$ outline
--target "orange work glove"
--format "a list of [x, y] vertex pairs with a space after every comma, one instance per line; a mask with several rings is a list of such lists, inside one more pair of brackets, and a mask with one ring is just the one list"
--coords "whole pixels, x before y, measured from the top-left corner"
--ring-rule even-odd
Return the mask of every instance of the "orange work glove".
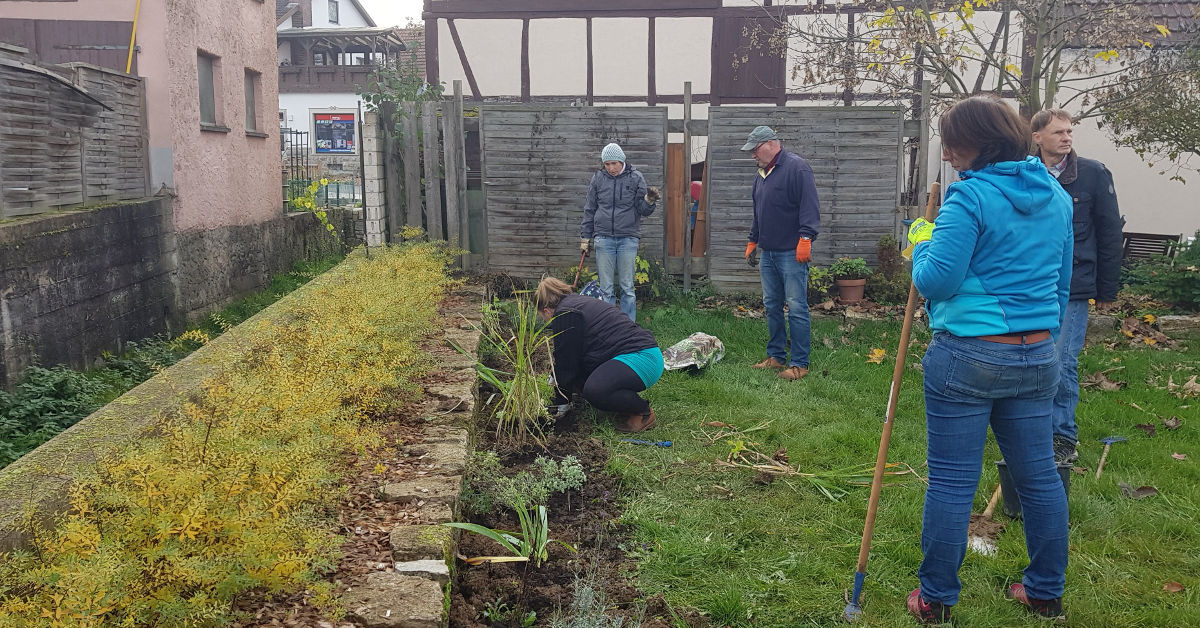
[[757, 246], [755, 242], [748, 242], [745, 253], [745, 257], [749, 266], [754, 267], [758, 266], [758, 257]]
[[811, 239], [802, 237], [798, 242], [796, 249], [796, 260], [800, 263], [807, 263], [811, 261]]

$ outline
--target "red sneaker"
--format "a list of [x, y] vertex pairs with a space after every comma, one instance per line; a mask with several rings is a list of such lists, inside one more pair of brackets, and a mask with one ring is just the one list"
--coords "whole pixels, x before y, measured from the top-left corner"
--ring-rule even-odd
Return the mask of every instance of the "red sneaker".
[[907, 609], [921, 625], [935, 625], [949, 622], [951, 615], [950, 607], [946, 606], [939, 602], [930, 602], [921, 597], [919, 588], [912, 591], [907, 598]]
[[1007, 597], [1021, 603], [1038, 616], [1057, 622], [1064, 622], [1066, 618], [1060, 598], [1045, 600], [1029, 598], [1022, 583], [1013, 583], [1006, 593]]

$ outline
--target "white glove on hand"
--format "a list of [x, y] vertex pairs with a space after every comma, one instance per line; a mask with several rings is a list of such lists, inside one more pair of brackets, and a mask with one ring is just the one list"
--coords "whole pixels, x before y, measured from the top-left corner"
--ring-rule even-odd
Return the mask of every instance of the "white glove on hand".
[[585, 238], [581, 238], [580, 243], [580, 248], [581, 252], [586, 253], [590, 250], [590, 240]]

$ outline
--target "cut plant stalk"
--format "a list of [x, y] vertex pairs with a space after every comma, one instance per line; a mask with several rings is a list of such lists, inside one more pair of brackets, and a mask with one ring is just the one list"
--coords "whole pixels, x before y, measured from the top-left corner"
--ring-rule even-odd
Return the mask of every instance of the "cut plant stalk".
[[998, 484], [982, 514], [972, 514], [969, 526], [969, 536], [968, 547], [972, 550], [985, 556], [994, 556], [997, 552], [995, 541], [999, 534], [1005, 527], [1004, 523], [993, 521], [992, 515], [1001, 495], [1001, 486]]
[[[912, 324], [918, 297], [916, 285], [910, 282], [909, 291], [896, 358], [883, 428], [872, 480], [870, 495], [851, 596], [844, 611], [844, 619], [849, 622], [856, 622], [862, 615], [860, 598], [866, 575], [866, 569], [883, 480], [884, 471], [887, 465], [887, 456], [907, 353]], [[926, 220], [933, 221], [936, 216], [940, 184], [936, 182], [931, 184], [925, 215]]]

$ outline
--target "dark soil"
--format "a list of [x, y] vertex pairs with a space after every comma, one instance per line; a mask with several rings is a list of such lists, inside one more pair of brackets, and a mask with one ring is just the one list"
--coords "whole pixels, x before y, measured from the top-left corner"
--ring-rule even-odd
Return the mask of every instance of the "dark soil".
[[[559, 422], [542, 449], [534, 446], [517, 449], [499, 447], [497, 452], [506, 471], [515, 472], [526, 467], [539, 455], [560, 459], [570, 454], [580, 459], [588, 478], [581, 490], [552, 496], [547, 506], [551, 538], [572, 545], [574, 553], [559, 544], [550, 544], [549, 560], [537, 568], [529, 563], [486, 563], [472, 567], [459, 559], [452, 588], [450, 628], [504, 628], [521, 626], [521, 620], [533, 612], [540, 627], [546, 625], [555, 612], [567, 610], [573, 598], [576, 576], [585, 575], [604, 592], [610, 615], [626, 617], [626, 626], [672, 627], [672, 613], [660, 595], [650, 599], [633, 584], [634, 562], [626, 554], [631, 532], [617, 521], [621, 510], [617, 480], [604, 471], [610, 453], [600, 440], [590, 437], [591, 423], [575, 423], [573, 413]], [[503, 551], [494, 541], [466, 532], [459, 537], [458, 552], [466, 557], [495, 555]], [[472, 517], [471, 521], [488, 527], [507, 530], [520, 529], [513, 513], [497, 508], [483, 515]], [[674, 611], [692, 626], [708, 625], [697, 614]], [[498, 621], [490, 617], [498, 609], [505, 609]]]

